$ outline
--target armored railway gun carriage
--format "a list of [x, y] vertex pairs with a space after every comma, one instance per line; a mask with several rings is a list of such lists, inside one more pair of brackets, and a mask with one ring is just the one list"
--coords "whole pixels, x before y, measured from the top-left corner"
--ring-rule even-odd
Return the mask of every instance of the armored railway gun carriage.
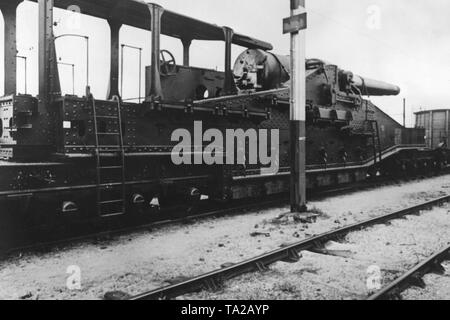
[[[135, 0], [37, 0], [39, 23], [39, 92], [36, 96], [16, 93], [16, 12], [21, 0], [3, 0], [0, 4], [5, 23], [5, 96], [0, 99], [0, 211], [0, 224], [2, 241], [12, 240], [19, 231], [31, 228], [69, 226], [81, 223], [104, 225], [114, 222], [157, 220], [159, 208], [180, 205], [193, 208], [203, 195], [217, 201], [262, 197], [289, 192], [289, 72], [288, 57], [273, 54], [271, 44], [234, 32], [230, 27], [220, 27], [166, 10], [158, 5]], [[399, 87], [360, 77], [320, 60], [307, 60], [307, 188], [314, 190], [361, 181], [378, 174], [414, 174], [419, 170], [438, 169], [447, 164], [443, 150], [426, 149], [423, 129], [405, 129], [363, 96], [398, 95]], [[106, 20], [110, 28], [110, 70], [107, 97], [94, 97], [88, 85], [84, 96], [62, 95], [60, 85], [53, 27], [53, 7], [66, 9], [73, 5], [79, 6], [82, 14]], [[267, 174], [263, 165], [253, 163], [202, 165], [175, 164], [171, 157], [175, 144], [170, 137], [180, 127], [195, 135], [195, 122], [201, 122], [204, 130], [279, 129], [277, 173]], [[151, 44], [151, 64], [146, 69], [146, 91], [142, 102], [123, 101], [119, 88], [120, 30], [123, 24], [150, 31], [148, 40]], [[225, 44], [224, 72], [190, 66], [190, 46], [195, 41], [218, 41]], [[161, 49], [161, 34], [181, 40], [183, 47], [183, 64], [177, 64], [175, 58], [169, 51]], [[246, 48], [232, 66], [232, 44]], [[206, 146], [202, 142], [187, 153], [193, 156]], [[245, 159], [251, 159], [247, 140]], [[223, 156], [232, 151], [225, 148], [222, 152]]]

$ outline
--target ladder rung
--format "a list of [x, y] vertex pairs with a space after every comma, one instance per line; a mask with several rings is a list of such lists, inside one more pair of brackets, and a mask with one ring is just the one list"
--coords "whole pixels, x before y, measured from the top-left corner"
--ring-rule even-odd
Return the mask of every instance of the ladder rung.
[[97, 115], [96, 118], [107, 119], [116, 119], [117, 121], [118, 117], [119, 116], [101, 116]]
[[99, 156], [102, 157], [107, 157], [116, 156], [117, 158], [117, 153], [119, 153], [119, 151], [103, 151], [99, 153]]
[[98, 150], [101, 151], [108, 151], [121, 152], [122, 150], [121, 148], [105, 147], [103, 147], [99, 146]]
[[120, 166], [102, 166], [104, 167], [99, 167], [99, 169], [110, 170], [121, 169], [124, 167]]
[[120, 186], [122, 185], [122, 182], [117, 182], [113, 183], [110, 183], [102, 185], [99, 185], [99, 189], [100, 188], [104, 190], [108, 190], [108, 188]]
[[120, 133], [116, 133], [118, 132], [114, 133], [99, 133], [98, 131], [97, 135], [120, 135]]
[[120, 152], [115, 151], [117, 152], [112, 151], [108, 152], [109, 151], [103, 151], [105, 152], [100, 152], [98, 155], [100, 159], [114, 158], [118, 158], [120, 156]]
[[112, 217], [122, 215], [125, 213], [123, 212], [111, 212], [113, 213], [100, 214], [101, 217]]
[[110, 147], [99, 147], [99, 151], [107, 151], [120, 152], [123, 150], [119, 148], [117, 148], [115, 149]]
[[102, 201], [98, 203], [101, 205], [111, 204], [118, 203], [122, 203], [125, 201], [122, 199], [118, 200], [114, 200]]

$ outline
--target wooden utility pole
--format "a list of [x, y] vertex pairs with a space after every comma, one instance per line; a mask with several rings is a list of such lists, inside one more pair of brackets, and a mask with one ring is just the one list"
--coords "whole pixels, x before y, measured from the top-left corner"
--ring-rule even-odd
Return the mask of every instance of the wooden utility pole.
[[406, 100], [404, 97], [403, 102], [403, 126], [406, 127]]
[[290, 107], [290, 130], [291, 152], [291, 212], [296, 213], [306, 211], [306, 160], [305, 156], [306, 148], [306, 78], [305, 63], [306, 57], [305, 45], [306, 41], [305, 36], [307, 24], [305, 5], [305, 0], [291, 0], [291, 16], [283, 20], [283, 33], [291, 33], [291, 68]]

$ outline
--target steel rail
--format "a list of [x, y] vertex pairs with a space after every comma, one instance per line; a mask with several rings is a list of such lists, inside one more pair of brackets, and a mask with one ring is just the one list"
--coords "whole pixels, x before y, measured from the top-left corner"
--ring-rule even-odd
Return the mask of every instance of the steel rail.
[[442, 267], [441, 263], [447, 260], [450, 260], [450, 247], [448, 247], [443, 250], [433, 255], [424, 261], [414, 267], [382, 289], [368, 298], [367, 300], [380, 300], [401, 299], [400, 294], [408, 288], [412, 286], [415, 286], [423, 288], [425, 287], [422, 277], [427, 274], [432, 273], [443, 274], [446, 270]]
[[443, 197], [401, 210], [385, 215], [357, 223], [316, 236], [270, 252], [236, 264], [232, 266], [214, 271], [180, 283], [160, 288], [129, 298], [131, 300], [158, 300], [175, 298], [182, 295], [206, 289], [216, 289], [225, 281], [246, 273], [266, 270], [268, 266], [279, 261], [288, 262], [297, 262], [300, 258], [298, 253], [305, 250], [314, 251], [318, 251], [323, 247], [325, 243], [331, 240], [338, 240], [347, 235], [348, 233], [361, 230], [365, 228], [409, 215], [416, 214], [422, 210], [428, 209], [450, 201], [450, 195]]

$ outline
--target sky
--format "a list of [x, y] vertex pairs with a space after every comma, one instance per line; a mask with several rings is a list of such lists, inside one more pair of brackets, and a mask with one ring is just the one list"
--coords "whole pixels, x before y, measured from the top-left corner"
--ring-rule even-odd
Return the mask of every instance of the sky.
[[[308, 28], [306, 32], [306, 52], [308, 58], [320, 58], [365, 77], [381, 80], [400, 86], [403, 92], [397, 97], [371, 97], [371, 101], [401, 123], [404, 97], [407, 101], [407, 126], [414, 125], [413, 111], [439, 108], [450, 108], [450, 19], [446, 16], [450, 9], [450, 1], [446, 0], [305, 0], [308, 14]], [[289, 35], [282, 35], [282, 19], [289, 15], [289, 0], [158, 0], [158, 4], [173, 11], [222, 26], [226, 25], [238, 32], [272, 43], [274, 47], [273, 53], [289, 54]], [[55, 35], [74, 33], [88, 36], [91, 51], [89, 68], [91, 89], [97, 98], [105, 98], [109, 74], [109, 28], [105, 20], [82, 16], [79, 20], [65, 10], [55, 10]], [[37, 24], [37, 4], [26, 1], [18, 9], [18, 55], [27, 56], [28, 72], [27, 83], [29, 93], [37, 95], [38, 59]], [[82, 96], [86, 82], [86, 60], [84, 39], [62, 38], [57, 41], [57, 55], [60, 62], [75, 64], [75, 93]], [[223, 42], [202, 42], [193, 42], [191, 53], [191, 65], [222, 70], [224, 62]], [[139, 68], [137, 50], [127, 48], [124, 54], [124, 98], [134, 98], [139, 96], [138, 80]], [[124, 26], [121, 31], [121, 43], [143, 48], [142, 65], [142, 92], [144, 92], [144, 67], [150, 64], [150, 32]], [[178, 40], [162, 37], [162, 47], [174, 53], [178, 63], [182, 65], [182, 46]], [[71, 67], [60, 65], [59, 69], [63, 93], [72, 93]], [[24, 60], [18, 59], [18, 93], [24, 93]], [[1, 17], [0, 22], [0, 61], [3, 61], [3, 21]], [[3, 64], [0, 64], [0, 93], [3, 93]], [[245, 48], [233, 47], [233, 59]]]

